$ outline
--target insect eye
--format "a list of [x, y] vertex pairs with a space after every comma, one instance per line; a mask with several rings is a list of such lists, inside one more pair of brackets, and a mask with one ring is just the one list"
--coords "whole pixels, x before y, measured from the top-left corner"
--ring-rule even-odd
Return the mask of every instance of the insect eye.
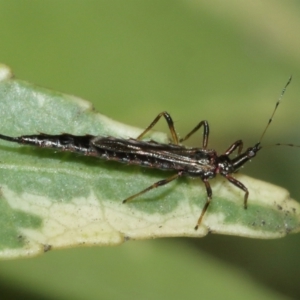
[[255, 152], [252, 150], [251, 149], [248, 153], [248, 157], [254, 157], [255, 156]]

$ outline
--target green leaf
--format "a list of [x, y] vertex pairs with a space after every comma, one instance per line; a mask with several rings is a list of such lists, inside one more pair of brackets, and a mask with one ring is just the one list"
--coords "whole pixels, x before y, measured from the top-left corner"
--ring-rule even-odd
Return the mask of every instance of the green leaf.
[[[287, 191], [279, 187], [241, 175], [235, 176], [248, 187], [250, 193], [247, 211], [243, 207], [243, 193], [223, 178], [211, 180], [213, 199], [199, 229], [195, 232], [194, 228], [206, 200], [206, 192], [200, 179], [191, 179], [183, 178], [147, 193], [128, 204], [122, 204], [122, 200], [136, 193], [157, 181], [171, 176], [173, 173], [104, 161], [96, 158], [80, 156], [72, 153], [55, 152], [54, 150], [20, 145], [2, 140], [0, 146], [0, 206], [1, 210], [0, 223], [0, 258], [10, 258], [35, 255], [51, 249], [84, 245], [116, 245], [130, 239], [140, 239], [181, 236], [202, 237], [209, 232], [260, 238], [275, 238], [284, 236], [288, 233], [299, 231], [300, 207], [298, 203], [290, 198]], [[94, 111], [91, 104], [78, 98], [42, 88], [12, 78], [9, 68], [1, 64], [0, 69], [0, 133], [12, 136], [41, 133], [58, 134], [65, 132], [77, 135], [88, 134], [129, 138], [138, 136], [142, 130], [116, 122]], [[160, 142], [168, 142], [167, 134], [153, 133], [147, 137]]]

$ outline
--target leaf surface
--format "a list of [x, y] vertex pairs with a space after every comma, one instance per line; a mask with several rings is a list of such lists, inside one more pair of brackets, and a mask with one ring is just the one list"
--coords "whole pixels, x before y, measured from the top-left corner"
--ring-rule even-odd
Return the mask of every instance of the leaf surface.
[[[243, 193], [223, 178], [211, 179], [213, 199], [199, 229], [195, 232], [194, 227], [206, 200], [206, 192], [200, 179], [192, 179], [182, 178], [149, 192], [130, 203], [122, 205], [122, 200], [136, 193], [157, 181], [171, 176], [173, 173], [100, 160], [96, 158], [80, 156], [73, 153], [58, 152], [54, 150], [20, 145], [5, 141], [0, 141], [0, 205], [1, 209], [0, 222], [0, 258], [11, 258], [36, 255], [51, 249], [84, 245], [116, 245], [128, 240], [178, 236], [203, 237], [209, 232], [257, 238], [276, 238], [284, 236], [288, 233], [299, 231], [299, 204], [290, 198], [287, 191], [279, 187], [242, 175], [235, 175], [250, 191], [247, 210], [243, 209]], [[34, 134], [41, 132], [52, 134], [59, 134], [63, 132], [79, 135], [87, 134], [128, 138], [138, 136], [142, 130], [112, 120], [94, 111], [91, 104], [78, 98], [36, 86], [13, 78], [8, 67], [0, 65], [0, 133], [11, 136]], [[156, 132], [147, 137], [157, 141], [167, 143], [168, 135]]]

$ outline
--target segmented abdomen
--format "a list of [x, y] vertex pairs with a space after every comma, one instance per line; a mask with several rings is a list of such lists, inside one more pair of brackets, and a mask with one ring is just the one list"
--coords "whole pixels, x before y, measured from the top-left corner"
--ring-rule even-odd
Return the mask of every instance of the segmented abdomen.
[[26, 135], [18, 137], [13, 138], [7, 137], [6, 140], [14, 141], [20, 144], [32, 145], [37, 146], [44, 148], [50, 148], [57, 149], [61, 151], [67, 151], [79, 153], [85, 155], [97, 156], [97, 152], [91, 144], [91, 140], [95, 137], [90, 135], [80, 136], [75, 136], [70, 134], [52, 135], [44, 134], [42, 133], [38, 135]]

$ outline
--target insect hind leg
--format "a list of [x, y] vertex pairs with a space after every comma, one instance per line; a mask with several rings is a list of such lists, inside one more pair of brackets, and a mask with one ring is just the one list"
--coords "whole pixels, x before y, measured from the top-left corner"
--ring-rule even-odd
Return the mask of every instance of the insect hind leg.
[[137, 197], [151, 190], [160, 186], [166, 185], [168, 183], [176, 179], [182, 175], [182, 173], [181, 171], [176, 174], [166, 179], [161, 180], [153, 184], [147, 188], [143, 190], [138, 193], [131, 196], [122, 201], [123, 204], [127, 203], [131, 201]]

